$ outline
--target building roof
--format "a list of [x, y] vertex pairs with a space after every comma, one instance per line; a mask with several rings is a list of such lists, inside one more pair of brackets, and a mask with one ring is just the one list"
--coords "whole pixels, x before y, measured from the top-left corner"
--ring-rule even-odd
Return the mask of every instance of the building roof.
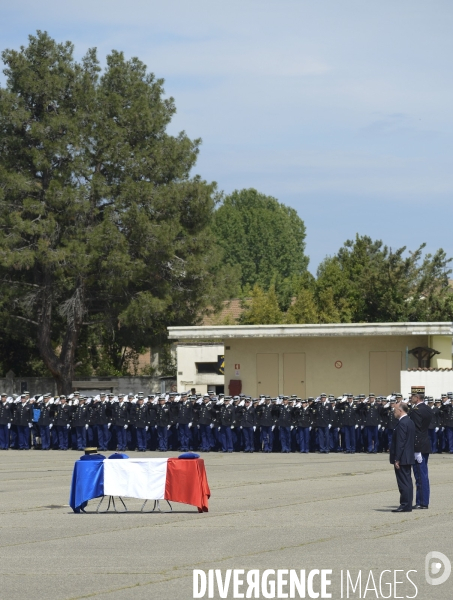
[[241, 299], [235, 298], [236, 299], [227, 300], [222, 302], [222, 308], [220, 312], [207, 315], [202, 319], [202, 326], [225, 325], [230, 325], [237, 324], [241, 315], [244, 311]]
[[279, 325], [236, 325], [173, 327], [168, 327], [169, 338], [182, 340], [187, 339], [193, 340], [200, 339], [206, 340], [259, 337], [274, 338], [301, 337], [338, 337], [361, 336], [396, 336], [419, 335], [432, 335], [453, 336], [453, 322], [410, 323], [404, 322], [402, 323], [357, 323], [323, 324]]

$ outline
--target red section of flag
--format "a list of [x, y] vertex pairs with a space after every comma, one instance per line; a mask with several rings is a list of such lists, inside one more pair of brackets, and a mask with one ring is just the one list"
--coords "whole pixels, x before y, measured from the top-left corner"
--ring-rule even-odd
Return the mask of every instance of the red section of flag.
[[171, 501], [197, 506], [199, 512], [208, 512], [208, 500], [210, 497], [210, 491], [206, 475], [205, 465], [203, 459], [182, 459], [168, 458], [165, 491], [165, 499]]

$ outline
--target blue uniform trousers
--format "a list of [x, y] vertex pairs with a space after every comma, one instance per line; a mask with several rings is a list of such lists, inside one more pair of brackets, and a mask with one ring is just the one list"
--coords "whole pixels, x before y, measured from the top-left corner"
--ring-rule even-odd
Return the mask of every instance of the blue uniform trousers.
[[39, 428], [40, 429], [41, 445], [42, 450], [48, 450], [50, 447], [50, 430], [49, 425], [40, 425]]
[[18, 441], [19, 449], [29, 449], [30, 438], [30, 434], [29, 427], [27, 426], [23, 426], [19, 425], [17, 426], [18, 434]]
[[253, 427], [243, 427], [242, 431], [243, 435], [244, 445], [244, 452], [250, 452], [250, 453], [254, 452], [254, 432]]
[[200, 451], [210, 451], [214, 444], [214, 440], [213, 440], [211, 428], [209, 424], [200, 424], [201, 444]]
[[[99, 424], [95, 425], [95, 429], [97, 436], [98, 446], [99, 450], [104, 451], [108, 450], [108, 444], [111, 436], [108, 428], [108, 424]], [[124, 449], [126, 448], [126, 443], [124, 440]], [[125, 431], [123, 427], [121, 426], [122, 430]]]
[[232, 430], [230, 426], [221, 426], [220, 433], [220, 440], [223, 453], [224, 452], [233, 452], [233, 439]]
[[147, 434], [146, 427], [136, 427], [136, 434], [137, 446], [138, 450], [142, 451], [146, 450], [147, 442]]
[[84, 425], [82, 426], [76, 426], [75, 428], [76, 432], [76, 436], [77, 450], [84, 450], [86, 447], [86, 429]]
[[448, 442], [448, 449], [449, 453], [453, 453], [453, 427], [448, 426], [446, 427], [445, 428], [445, 435], [446, 439]]
[[428, 462], [429, 454], [422, 454], [422, 459], [423, 459], [421, 463], [416, 462], [413, 466], [413, 470], [416, 484], [416, 504], [419, 505], [428, 506], [430, 498], [430, 487], [428, 473]]
[[0, 449], [4, 450], [8, 449], [9, 445], [9, 433], [8, 424], [0, 424]]
[[66, 450], [68, 449], [69, 441], [69, 431], [66, 425], [62, 425], [64, 426], [56, 426], [56, 429], [58, 437], [58, 446], [60, 450]]
[[158, 444], [158, 449], [161, 451], [167, 451], [168, 449], [168, 431], [167, 426], [158, 426], [157, 428]]
[[338, 428], [336, 427], [332, 427], [329, 431], [329, 447], [331, 451], [336, 452], [339, 448], [339, 435]]
[[261, 438], [263, 450], [263, 452], [272, 452], [273, 446], [273, 435], [272, 426], [261, 426]]
[[190, 431], [188, 424], [179, 424], [178, 429], [179, 445], [182, 451], [189, 451]]
[[367, 452], [371, 453], [377, 453], [378, 445], [378, 426], [366, 426], [365, 431], [367, 447]]
[[189, 449], [193, 450], [197, 450], [199, 447], [200, 441], [199, 430], [197, 425], [193, 425], [191, 429], [190, 428], [189, 441]]
[[318, 433], [318, 437], [319, 451], [322, 453], [328, 453], [329, 451], [329, 428], [327, 427], [318, 427], [317, 429]]
[[118, 450], [124, 451], [126, 450], [127, 442], [127, 430], [123, 428], [125, 427], [122, 425], [116, 425], [115, 428], [117, 440], [117, 446]]
[[309, 453], [310, 427], [303, 427], [297, 426], [297, 442], [299, 449], [300, 453]]
[[281, 450], [282, 453], [289, 453], [291, 450], [291, 430], [289, 426], [280, 426], [279, 429], [280, 434]]
[[343, 426], [344, 451], [348, 453], [355, 453], [356, 449], [356, 440], [355, 425]]
[[437, 443], [438, 445], [438, 433], [434, 430], [436, 429], [429, 429], [428, 432], [431, 444], [432, 452], [431, 450], [431, 454], [438, 453]]

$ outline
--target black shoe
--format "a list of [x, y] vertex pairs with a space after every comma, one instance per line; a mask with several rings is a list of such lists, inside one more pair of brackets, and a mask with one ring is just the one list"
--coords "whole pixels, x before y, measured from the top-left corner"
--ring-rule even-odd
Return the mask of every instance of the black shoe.
[[392, 510], [393, 513], [406, 512], [412, 512], [412, 507], [411, 509], [407, 509], [399, 507], [399, 508]]
[[412, 506], [412, 508], [413, 510], [418, 509], [428, 509], [429, 507], [425, 505], [416, 505]]

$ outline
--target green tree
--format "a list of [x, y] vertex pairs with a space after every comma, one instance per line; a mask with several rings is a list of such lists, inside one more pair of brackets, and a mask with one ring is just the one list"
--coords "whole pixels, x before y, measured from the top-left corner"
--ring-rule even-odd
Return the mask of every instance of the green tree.
[[279, 287], [280, 282], [295, 275], [299, 276], [306, 272], [308, 259], [305, 255], [305, 225], [294, 210], [280, 203], [274, 198], [259, 193], [252, 188], [234, 192], [225, 198], [222, 204], [215, 212], [214, 230], [218, 243], [223, 251], [225, 262], [235, 268], [240, 276], [242, 286], [253, 286], [257, 283], [266, 290], [273, 282]]
[[308, 288], [301, 288], [293, 303], [289, 308], [285, 316], [285, 323], [290, 324], [299, 324], [310, 323], [314, 324], [318, 322], [318, 312], [313, 292]]
[[438, 321], [453, 320], [453, 294], [448, 281], [450, 260], [441, 248], [433, 255], [429, 254], [423, 255], [424, 244], [412, 252], [407, 253], [405, 246], [394, 251], [378, 240], [373, 242], [370, 237], [357, 235], [354, 241], [348, 240], [335, 256], [326, 258], [319, 267], [316, 285], [319, 298], [329, 290], [335, 306], [340, 312], [341, 321], [367, 322]]
[[112, 348], [111, 354], [118, 357], [125, 346], [137, 350], [152, 343], [153, 337], [163, 338], [168, 324], [194, 324], [206, 307], [223, 299], [227, 278], [219, 269], [220, 257], [211, 230], [216, 197], [216, 185], [189, 175], [196, 161], [201, 140], [190, 140], [184, 132], [172, 137], [165, 131], [176, 109], [172, 98], [164, 98], [163, 81], [155, 78], [137, 58], [126, 60], [121, 52], [112, 51], [102, 76], [94, 48], [79, 63], [74, 60], [72, 43], [59, 44], [39, 30], [20, 51], [7, 50], [2, 53], [7, 86], [0, 90], [0, 317], [26, 324], [29, 336], [35, 339], [41, 358], [56, 380], [59, 392], [70, 392], [80, 343], [88, 341], [87, 328], [98, 334], [99, 344]]
[[279, 306], [278, 299], [274, 288], [272, 285], [267, 293], [256, 283], [251, 293], [250, 299], [245, 302], [245, 309], [241, 316], [241, 323], [248, 325], [271, 324], [277, 324], [282, 322], [283, 316]]

